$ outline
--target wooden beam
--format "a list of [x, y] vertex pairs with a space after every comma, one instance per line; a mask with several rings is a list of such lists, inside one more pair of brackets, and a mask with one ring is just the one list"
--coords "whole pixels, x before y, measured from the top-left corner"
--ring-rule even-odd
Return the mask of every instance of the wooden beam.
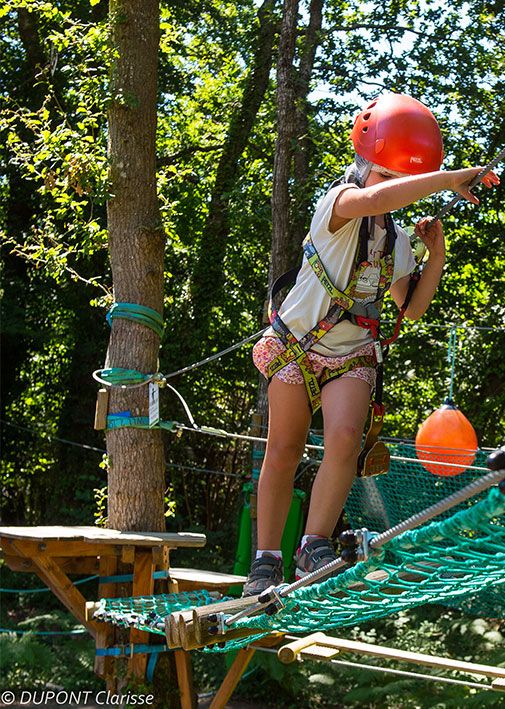
[[180, 699], [181, 709], [195, 709], [196, 705], [196, 695], [193, 684], [193, 675], [191, 657], [189, 653], [182, 650], [175, 650], [174, 654], [179, 691], [180, 691]]
[[247, 647], [239, 650], [222, 683], [219, 688], [210, 705], [210, 709], [224, 709], [243, 674], [255, 653], [256, 649], [253, 647]]
[[[112, 691], [116, 688], [115, 665], [114, 658], [109, 656], [95, 656], [94, 670], [97, 675], [105, 679], [107, 688]], [[115, 642], [116, 634], [115, 628], [112, 624], [99, 621], [97, 633], [95, 638], [96, 648], [107, 648], [113, 646]], [[99, 573], [100, 577], [112, 576], [116, 574], [117, 570], [117, 558], [105, 556], [99, 559]], [[98, 592], [99, 598], [108, 598], [115, 597], [117, 586], [113, 583], [103, 583], [98, 585]], [[88, 612], [88, 604], [86, 604], [86, 611]]]
[[356, 641], [327, 636], [323, 633], [316, 633], [306, 638], [297, 638], [286, 635], [286, 639], [292, 641], [286, 646], [279, 649], [278, 654], [279, 659], [284, 662], [292, 662], [299, 653], [303, 658], [305, 647], [309, 650], [315, 646], [319, 646], [333, 649], [343, 652], [348, 652], [391, 660], [401, 661], [424, 666], [473, 674], [480, 674], [488, 677], [505, 678], [505, 668], [467, 662], [449, 658], [408, 651]]
[[[17, 539], [4, 537], [0, 537], [0, 544], [3, 549], [6, 556], [23, 556], [29, 558], [42, 554], [48, 557], [72, 557], [76, 558], [83, 557], [114, 556], [119, 556], [121, 553], [121, 545], [109, 544], [91, 543], [80, 541], [57, 541], [29, 540], [22, 538]], [[15, 549], [18, 553], [13, 553]]]
[[166, 545], [171, 548], [186, 547], [201, 547], [205, 545], [207, 539], [203, 534], [187, 532], [174, 533], [162, 532], [125, 532], [113, 529], [90, 526], [70, 526], [57, 525], [53, 526], [25, 527], [0, 527], [0, 538], [40, 542], [83, 542], [93, 544], [110, 544], [144, 546], [148, 547]]
[[324, 643], [326, 636], [321, 632], [316, 632], [312, 634], [293, 640], [282, 647], [278, 651], [278, 658], [282, 663], [286, 664], [293, 663], [301, 651], [311, 646]]
[[[154, 588], [153, 574], [155, 567], [151, 549], [145, 549], [137, 548], [135, 552], [133, 588], [132, 595], [137, 596], [152, 595]], [[130, 659], [128, 664], [130, 672], [135, 676], [141, 679], [144, 679], [147, 663], [147, 655], [139, 653], [133, 655]], [[133, 628], [130, 631], [130, 641], [133, 645], [149, 643], [150, 637], [149, 633]]]
[[[67, 574], [92, 575], [99, 573], [99, 563], [97, 557], [86, 557], [82, 558], [70, 557], [65, 557], [52, 557], [56, 564]], [[12, 570], [18, 572], [25, 572], [36, 573], [36, 568], [30, 559], [23, 557], [2, 555], [7, 566]]]
[[[189, 653], [179, 649], [174, 649], [174, 655], [178, 685], [180, 692], [180, 697], [181, 709], [196, 709], [197, 701], [197, 696], [194, 688], [193, 679], [192, 661]], [[179, 582], [170, 575], [167, 581], [167, 584], [169, 593], [179, 593]]]
[[179, 591], [187, 591], [203, 589], [211, 589], [226, 592], [231, 585], [242, 585], [247, 579], [243, 576], [191, 568], [185, 568], [171, 567], [169, 571], [171, 580], [177, 580], [179, 587]]
[[271, 647], [277, 645], [282, 641], [283, 633], [272, 633], [272, 634], [258, 640], [245, 648], [240, 649], [237, 655], [216, 694], [213, 699], [209, 709], [221, 709], [225, 707], [248, 665], [256, 649], [263, 647]]
[[[86, 620], [85, 609], [86, 600], [65, 573], [54, 560], [42, 554], [41, 555], [32, 557], [32, 561], [35, 566], [37, 575], [51, 590], [72, 614], [76, 619], [84, 625], [94, 638], [97, 631], [97, 623]], [[21, 557], [23, 554], [23, 549], [19, 547], [19, 550], [14, 543], [14, 549]]]
[[492, 681], [491, 686], [493, 690], [505, 692], [505, 680], [503, 679], [496, 679]]

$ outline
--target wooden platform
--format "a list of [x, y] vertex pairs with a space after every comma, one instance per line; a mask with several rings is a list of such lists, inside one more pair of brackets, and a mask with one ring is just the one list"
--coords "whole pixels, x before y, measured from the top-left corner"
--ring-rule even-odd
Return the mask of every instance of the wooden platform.
[[[54, 526], [22, 527], [0, 527], [0, 545], [6, 564], [15, 571], [34, 572], [79, 622], [83, 624], [94, 638], [97, 649], [113, 648], [117, 629], [107, 624], [86, 619], [86, 599], [70, 578], [69, 574], [99, 575], [105, 581], [99, 584], [99, 597], [114, 597], [118, 595], [118, 585], [111, 578], [118, 574], [123, 576], [129, 566], [132, 579], [128, 587], [129, 595], [152, 595], [154, 590], [153, 575], [156, 569], [169, 571], [169, 553], [175, 549], [202, 547], [206, 544], [206, 535], [189, 533], [130, 532], [86, 526]], [[190, 707], [191, 667], [187, 653], [177, 652], [176, 662], [183, 706]], [[97, 656], [94, 670], [107, 681], [107, 688], [114, 689], [113, 657]], [[137, 653], [128, 660], [129, 672], [139, 678], [144, 678], [148, 659], [146, 654]], [[203, 587], [198, 583], [210, 580], [206, 575], [191, 579], [191, 570], [185, 570], [179, 574], [182, 586], [188, 590]], [[131, 645], [148, 644], [152, 641], [150, 634], [131, 628], [129, 640]], [[179, 591], [178, 574], [167, 577], [169, 591]], [[214, 590], [226, 582], [212, 574]]]
[[[95, 640], [97, 649], [111, 648], [116, 642], [116, 628], [109, 624], [96, 622], [86, 616], [86, 599], [68, 575], [98, 575], [104, 581], [99, 583], [98, 596], [104, 598], [125, 595], [137, 596], [154, 594], [153, 574], [157, 570], [165, 571], [168, 591], [173, 593], [203, 589], [226, 593], [230, 586], [243, 585], [245, 577], [197, 569], [170, 566], [170, 552], [178, 549], [203, 547], [206, 542], [205, 534], [185, 533], [130, 532], [86, 526], [55, 526], [32, 527], [0, 527], [0, 547], [5, 563], [14, 571], [35, 573], [59, 599], [78, 621], [86, 627]], [[192, 677], [190, 655], [182, 650], [174, 649], [181, 698], [181, 706], [185, 709], [192, 707]], [[114, 689], [113, 657], [97, 656], [94, 670], [106, 680], [108, 689]], [[142, 679], [145, 674], [148, 656], [139, 652], [128, 660], [129, 672]], [[151, 635], [133, 628], [129, 638], [131, 644], [148, 644], [154, 641]], [[112, 578], [117, 575], [124, 577], [126, 568], [131, 581], [121, 581], [121, 587]]]
[[186, 547], [203, 547], [206, 543], [206, 538], [204, 534], [190, 533], [131, 532], [102, 528], [91, 526], [56, 526], [23, 527], [19, 526], [0, 527], [0, 538], [42, 542], [53, 541], [79, 541], [91, 544], [98, 542], [105, 544], [113, 544], [143, 546], [165, 545], [171, 548]]

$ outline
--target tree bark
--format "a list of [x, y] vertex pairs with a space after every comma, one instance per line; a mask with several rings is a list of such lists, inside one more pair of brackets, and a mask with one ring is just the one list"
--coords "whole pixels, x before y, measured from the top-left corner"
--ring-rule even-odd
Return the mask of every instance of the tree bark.
[[[115, 302], [141, 304], [163, 313], [163, 260], [165, 236], [162, 229], [156, 189], [155, 152], [157, 93], [157, 69], [159, 38], [159, 0], [110, 0], [113, 45], [116, 53], [112, 68], [111, 83], [112, 98], [109, 113], [109, 147], [111, 196], [107, 207], [109, 246]], [[125, 530], [165, 530], [164, 507], [164, 454], [160, 430], [122, 429], [107, 431], [108, 471], [108, 523], [110, 527]], [[156, 372], [160, 341], [158, 335], [142, 324], [124, 319], [113, 319], [106, 366], [130, 368], [146, 373]], [[112, 389], [108, 412], [130, 411], [132, 416], [146, 416], [148, 412], [148, 390], [147, 386], [129, 390]]]
[[235, 114], [231, 118], [226, 139], [217, 168], [214, 186], [210, 202], [209, 213], [202, 237], [199, 257], [193, 273], [192, 284], [192, 301], [198, 309], [195, 319], [203, 349], [206, 350], [207, 335], [213, 307], [221, 302], [224, 279], [224, 266], [229, 230], [230, 195], [235, 188], [239, 169], [239, 160], [247, 145], [251, 131], [268, 85], [272, 61], [272, 49], [277, 22], [274, 14], [275, 0], [265, 0], [258, 11], [259, 24], [257, 45], [252, 68], [245, 81], [241, 104]]
[[310, 210], [312, 190], [310, 184], [310, 164], [313, 152], [313, 144], [310, 135], [309, 113], [310, 109], [307, 99], [310, 89], [315, 57], [319, 43], [324, 0], [311, 0], [309, 11], [309, 20], [301, 49], [300, 65], [295, 86], [295, 135], [294, 170], [294, 202], [292, 212], [291, 241], [290, 251], [297, 252], [309, 227]]
[[[300, 63], [297, 73], [294, 67], [297, 31], [298, 3], [285, 1], [279, 48], [279, 57], [277, 67], [277, 135], [272, 192], [272, 244], [269, 277], [269, 288], [277, 277], [294, 265], [299, 258], [301, 242], [308, 228], [310, 197], [308, 188], [312, 143], [309, 135], [308, 104], [307, 100], [321, 28], [323, 0], [311, 0], [309, 11], [309, 20], [300, 50]], [[262, 376], [258, 385], [257, 411], [262, 417], [264, 426], [268, 418], [267, 384]], [[289, 183], [292, 172], [294, 177], [294, 190], [298, 196], [293, 209]], [[256, 444], [255, 449], [261, 449], [262, 444]]]
[[274, 163], [272, 194], [272, 245], [269, 281], [269, 287], [276, 278], [290, 267], [293, 255], [289, 250], [290, 234], [290, 202], [289, 183], [293, 153], [293, 142], [295, 134], [295, 73], [294, 64], [299, 2], [295, 0], [284, 0], [283, 14], [280, 37], [277, 67], [277, 136]]

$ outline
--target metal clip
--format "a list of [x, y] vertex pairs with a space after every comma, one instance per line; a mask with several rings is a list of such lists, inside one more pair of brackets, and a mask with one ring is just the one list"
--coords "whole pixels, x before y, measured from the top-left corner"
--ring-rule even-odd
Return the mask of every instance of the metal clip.
[[359, 530], [356, 530], [357, 550], [357, 561], [367, 561], [369, 557], [370, 547], [370, 541], [378, 534], [375, 532], [370, 532], [367, 528], [363, 528]]
[[219, 612], [214, 614], [210, 614], [207, 618], [208, 624], [213, 623], [208, 628], [208, 633], [211, 635], [224, 635], [227, 629], [225, 624], [225, 620], [226, 616], [223, 612]]
[[264, 612], [268, 615], [273, 615], [286, 606], [285, 602], [280, 592], [289, 584], [282, 584], [278, 586], [271, 586], [261, 593], [258, 597], [258, 603], [268, 604]]
[[382, 346], [379, 340], [375, 340], [373, 344], [374, 344], [374, 347], [377, 361], [378, 365], [383, 363], [383, 353]]

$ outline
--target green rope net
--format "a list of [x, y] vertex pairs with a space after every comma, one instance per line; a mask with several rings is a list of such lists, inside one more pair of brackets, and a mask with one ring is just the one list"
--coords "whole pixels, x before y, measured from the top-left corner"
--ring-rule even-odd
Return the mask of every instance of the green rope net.
[[[419, 462], [414, 445], [387, 443], [391, 456], [390, 469], [387, 474], [366, 478], [359, 478], [355, 480], [345, 508], [347, 518], [352, 528], [366, 527], [371, 530], [382, 532], [454, 493], [482, 476], [487, 469], [486, 465], [487, 453], [478, 450], [471, 466], [454, 475], [443, 475], [444, 468], [439, 466], [438, 474], [434, 474], [428, 470]], [[457, 458], [456, 454], [443, 454], [436, 451], [436, 460], [442, 462], [454, 462]], [[470, 501], [448, 511], [444, 516], [449, 516], [463, 507], [472, 505], [480, 498], [474, 497]], [[318, 442], [322, 439], [310, 436]]]
[[231, 627], [263, 630], [260, 635], [226, 643], [225, 650], [236, 649], [269, 632], [278, 631], [301, 633], [324, 631], [368, 621], [422, 604], [439, 602], [445, 599], [464, 599], [480, 590], [493, 589], [494, 593], [505, 581], [505, 495], [497, 488], [493, 488], [484, 500], [447, 518], [404, 533], [385, 544], [367, 560], [328, 580], [293, 592], [286, 600], [286, 606], [275, 616], [260, 615], [239, 620]]
[[164, 621], [171, 613], [210, 604], [223, 599], [211, 594], [204, 590], [198, 591], [148, 596], [141, 596], [122, 598], [105, 598], [100, 600], [100, 606], [93, 614], [94, 620], [107, 622], [124, 628], [133, 627], [156, 634], [164, 635]]
[[[388, 474], [366, 479], [356, 479], [346, 504], [346, 516], [352, 528], [366, 527], [370, 530], [382, 532], [416, 513], [445, 498], [481, 477], [486, 466], [487, 452], [478, 451], [471, 466], [454, 475], [442, 475], [444, 467], [430, 465], [431, 469], [440, 474], [434, 474], [428, 470], [419, 462], [414, 445], [404, 444], [387, 444], [392, 457]], [[476, 616], [505, 618], [505, 597], [487, 589], [464, 601], [439, 599], [441, 604], [459, 608], [470, 615]], [[442, 519], [461, 509], [465, 509], [484, 497], [486, 493], [481, 494], [443, 514]], [[457, 462], [458, 456], [436, 451], [436, 460], [444, 462]]]
[[[324, 631], [368, 621], [427, 603], [465, 601], [479, 592], [488, 590], [497, 598], [502, 595], [505, 581], [505, 494], [496, 487], [489, 491], [484, 499], [452, 515], [395, 537], [372, 553], [369, 559], [321, 583], [298, 589], [286, 598], [286, 606], [274, 616], [259, 615], [239, 620], [231, 627], [258, 630], [254, 635], [225, 643], [223, 647], [213, 647], [212, 651], [227, 651], [241, 647], [273, 631], [305, 633], [317, 630]], [[216, 598], [205, 591], [142, 597], [103, 599], [93, 617], [125, 627], [133, 627], [163, 635], [165, 618], [172, 612], [217, 602]], [[490, 616], [495, 616], [491, 607]]]

